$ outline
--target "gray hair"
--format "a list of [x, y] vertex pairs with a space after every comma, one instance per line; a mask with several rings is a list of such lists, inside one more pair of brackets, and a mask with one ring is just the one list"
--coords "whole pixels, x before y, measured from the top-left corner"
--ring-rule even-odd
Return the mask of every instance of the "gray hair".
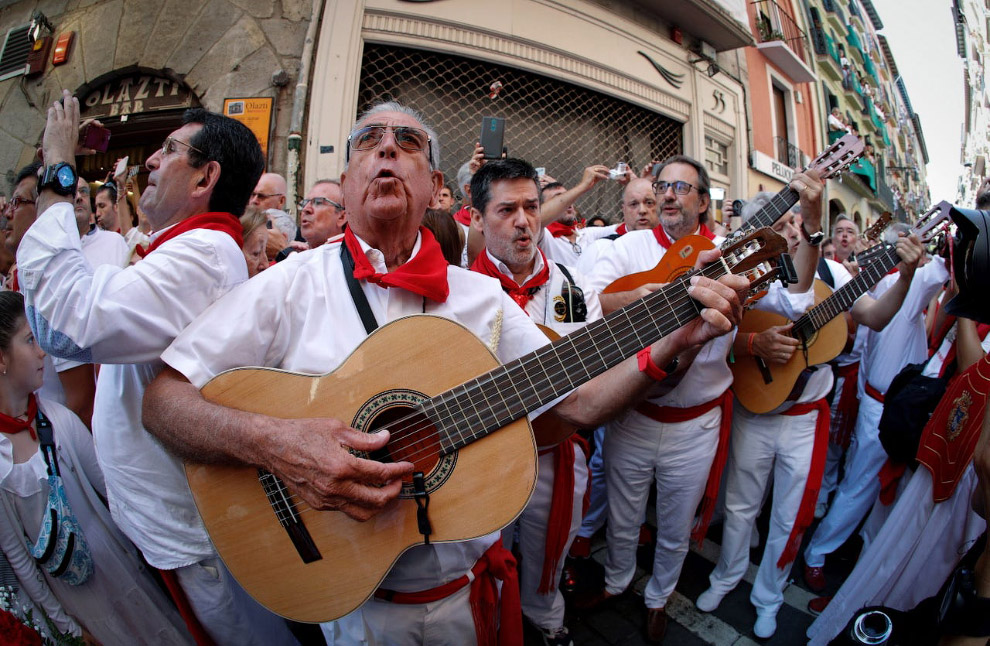
[[762, 190], [745, 203], [739, 214], [743, 222], [746, 222], [771, 201], [775, 194]]
[[470, 169], [470, 162], [465, 162], [459, 169], [457, 173], [457, 179], [458, 187], [461, 191], [463, 193], [464, 186], [470, 185], [474, 174]]
[[[388, 101], [374, 105], [359, 116], [354, 126], [349, 134], [349, 138], [355, 134], [362, 123], [377, 114], [388, 112], [396, 112], [408, 115], [419, 123], [430, 139], [430, 148], [431, 170], [438, 170], [440, 163], [440, 145], [438, 136], [434, 129], [424, 121], [419, 112], [395, 101]], [[345, 171], [349, 163], [349, 155], [345, 162]]]
[[279, 209], [272, 208], [265, 211], [270, 218], [274, 227], [283, 233], [291, 241], [295, 239], [297, 230], [294, 220], [288, 213]]

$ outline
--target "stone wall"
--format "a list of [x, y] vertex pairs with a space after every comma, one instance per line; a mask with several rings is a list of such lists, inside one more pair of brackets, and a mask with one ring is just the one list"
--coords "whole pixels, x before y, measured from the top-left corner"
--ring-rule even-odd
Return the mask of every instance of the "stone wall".
[[[75, 92], [85, 85], [118, 70], [140, 68], [162, 70], [174, 78], [183, 79], [206, 108], [220, 112], [224, 98], [251, 96], [275, 97], [274, 132], [269, 145], [270, 169], [284, 174], [287, 160], [286, 145], [294, 86], [297, 81], [301, 54], [312, 11], [312, 0], [94, 0], [26, 0], [0, 9], [0, 37], [12, 28], [27, 24], [35, 9], [42, 11], [56, 27], [55, 36], [65, 31], [76, 31], [68, 63], [52, 68], [49, 58], [45, 74], [27, 79], [22, 76], [0, 82], [0, 171], [10, 179], [17, 169], [30, 161], [43, 133], [47, 106], [58, 97], [62, 87]], [[280, 69], [288, 74], [289, 84], [281, 88], [272, 85], [272, 75]], [[8, 182], [0, 182], [0, 191], [9, 192]]]

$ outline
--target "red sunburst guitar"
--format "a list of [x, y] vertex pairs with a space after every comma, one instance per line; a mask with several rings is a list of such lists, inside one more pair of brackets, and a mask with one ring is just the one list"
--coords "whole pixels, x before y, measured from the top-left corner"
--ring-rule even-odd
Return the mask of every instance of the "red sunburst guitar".
[[[613, 293], [629, 291], [650, 283], [667, 283], [690, 270], [696, 264], [698, 255], [702, 251], [714, 248], [714, 244], [702, 235], [688, 235], [674, 242], [654, 269], [635, 273], [619, 278], [604, 289], [602, 293]], [[849, 134], [837, 140], [810, 163], [808, 169], [817, 170], [823, 179], [833, 176], [863, 155], [864, 144], [857, 136]], [[798, 192], [786, 186], [766, 205], [743, 224], [740, 229], [730, 235], [722, 245], [723, 249], [733, 244], [740, 237], [754, 230], [771, 226], [792, 208], [799, 200]]]
[[[405, 483], [401, 497], [368, 522], [358, 522], [341, 513], [309, 510], [272, 474], [256, 468], [187, 464], [186, 473], [193, 495], [216, 550], [239, 583], [261, 604], [284, 617], [307, 622], [322, 622], [346, 615], [367, 600], [405, 550], [424, 542], [419, 530], [414, 486], [429, 493], [430, 542], [458, 541], [486, 535], [507, 525], [522, 511], [533, 490], [536, 474], [536, 449], [526, 414], [568, 392], [699, 316], [700, 309], [688, 295], [686, 277], [509, 364], [500, 365], [488, 348], [470, 332], [453, 321], [422, 315], [404, 318], [378, 328], [334, 372], [316, 377], [263, 368], [241, 368], [219, 374], [201, 390], [208, 401], [277, 417], [335, 417], [366, 433], [387, 425], [392, 435], [389, 444], [370, 458], [385, 461], [409, 460], [424, 477]], [[699, 271], [715, 279], [730, 272], [767, 281], [776, 275], [767, 269], [786, 251], [786, 242], [771, 230], [763, 228], [724, 250], [722, 258]]]

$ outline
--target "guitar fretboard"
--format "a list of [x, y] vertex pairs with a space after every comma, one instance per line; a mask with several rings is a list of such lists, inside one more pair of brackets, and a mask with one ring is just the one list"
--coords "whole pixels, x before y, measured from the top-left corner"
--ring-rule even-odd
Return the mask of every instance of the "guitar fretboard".
[[894, 245], [886, 245], [884, 249], [876, 253], [870, 263], [860, 268], [860, 273], [819, 304], [812, 308], [796, 321], [792, 329], [795, 336], [800, 339], [809, 339], [819, 330], [841, 313], [848, 311], [859, 297], [870, 289], [900, 261]]
[[[785, 187], [755, 214], [747, 220], [737, 231], [744, 234], [760, 228], [770, 227], [793, 207], [799, 200], [799, 193], [789, 187]], [[737, 236], [730, 236], [724, 245], [731, 244]]]
[[[688, 295], [689, 278], [699, 272], [692, 272], [647, 296], [554, 342], [424, 402], [420, 406], [438, 429], [442, 451], [446, 454], [465, 446], [567, 393], [689, 322], [700, 314], [699, 304]], [[702, 270], [703, 275], [716, 279], [725, 274], [728, 267], [716, 264]]]

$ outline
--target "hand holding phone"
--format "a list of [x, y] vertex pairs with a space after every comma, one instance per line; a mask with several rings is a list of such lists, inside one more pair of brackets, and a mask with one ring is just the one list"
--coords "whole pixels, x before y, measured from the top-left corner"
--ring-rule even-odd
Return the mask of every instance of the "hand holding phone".
[[95, 122], [91, 122], [84, 127], [80, 137], [81, 147], [94, 150], [100, 152], [106, 152], [109, 146], [110, 130]]
[[505, 122], [505, 118], [495, 117], [483, 117], [482, 121], [480, 143], [484, 150], [484, 159], [502, 159]]

